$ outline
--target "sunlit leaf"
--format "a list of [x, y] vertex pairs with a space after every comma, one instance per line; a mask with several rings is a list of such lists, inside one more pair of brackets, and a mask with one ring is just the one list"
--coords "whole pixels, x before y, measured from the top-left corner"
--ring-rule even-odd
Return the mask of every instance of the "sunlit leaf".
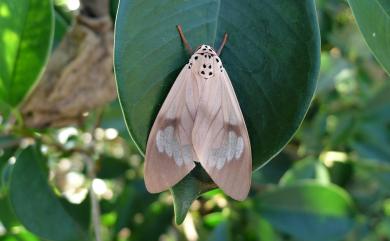
[[7, 104], [12, 107], [17, 106], [25, 97], [34, 85], [41, 73], [47, 61], [50, 52], [54, 28], [54, 19], [51, 0], [4, 0], [0, 2], [0, 86], [0, 101], [2, 105]]

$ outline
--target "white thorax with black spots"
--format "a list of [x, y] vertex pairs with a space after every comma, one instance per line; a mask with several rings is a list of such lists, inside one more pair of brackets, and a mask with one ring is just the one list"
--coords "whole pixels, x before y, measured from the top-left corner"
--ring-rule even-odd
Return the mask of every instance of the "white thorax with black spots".
[[188, 68], [191, 69], [194, 74], [200, 76], [204, 79], [209, 79], [216, 76], [219, 72], [223, 72], [223, 66], [221, 61], [217, 54], [213, 48], [207, 45], [201, 45], [195, 52], [191, 57], [189, 61]]

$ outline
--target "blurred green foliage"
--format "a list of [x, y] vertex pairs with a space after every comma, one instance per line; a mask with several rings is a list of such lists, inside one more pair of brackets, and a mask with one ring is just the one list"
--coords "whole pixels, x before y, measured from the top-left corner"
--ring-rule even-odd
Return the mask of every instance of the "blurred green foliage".
[[[237, 202], [228, 198], [219, 190], [210, 191], [192, 203], [183, 225], [175, 225], [173, 214], [173, 200], [169, 192], [153, 195], [146, 191], [143, 181], [142, 158], [128, 136], [118, 101], [104, 107], [104, 112], [96, 111], [90, 112], [85, 122], [80, 126], [57, 129], [53, 128], [38, 131], [13, 129], [4, 109], [1, 109], [0, 166], [0, 241], [77, 240], [94, 240], [91, 216], [91, 189], [99, 201], [101, 216], [101, 233], [104, 240], [181, 241], [187, 240], [228, 241], [307, 241], [367, 241], [390, 240], [390, 86], [389, 77], [368, 48], [360, 32], [347, 2], [339, 0], [317, 0], [322, 39], [321, 70], [315, 98], [303, 124], [294, 138], [282, 152], [260, 170], [253, 173], [253, 184], [249, 198], [243, 202]], [[55, 6], [55, 45], [70, 26], [69, 15], [61, 13], [60, 6]], [[3, 13], [1, 6], [5, 0], [0, 0], [0, 17]], [[382, 57], [376, 56], [384, 67]]]

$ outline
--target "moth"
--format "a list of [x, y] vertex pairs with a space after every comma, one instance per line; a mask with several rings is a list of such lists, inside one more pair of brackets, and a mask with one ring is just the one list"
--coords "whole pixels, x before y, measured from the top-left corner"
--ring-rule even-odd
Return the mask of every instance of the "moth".
[[207, 45], [201, 45], [194, 53], [185, 37], [180, 24], [177, 28], [184, 45], [189, 52], [193, 53], [188, 62], [183, 68], [175, 81], [158, 114], [149, 135], [146, 150], [144, 171], [146, 189], [152, 193], [161, 192], [173, 186], [189, 173], [198, 161], [218, 187], [231, 197], [237, 200], [242, 200], [246, 198], [250, 189], [252, 165], [251, 147], [247, 129], [240, 107], [231, 82], [219, 56], [227, 40], [227, 34], [225, 33], [224, 39], [218, 51]]

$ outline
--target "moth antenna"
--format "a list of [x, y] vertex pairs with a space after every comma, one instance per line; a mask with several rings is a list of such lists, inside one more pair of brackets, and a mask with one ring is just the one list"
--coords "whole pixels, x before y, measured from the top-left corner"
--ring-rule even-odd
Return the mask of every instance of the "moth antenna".
[[224, 37], [219, 49], [218, 48], [217, 54], [220, 55], [224, 47], [228, 40], [228, 35], [225, 31]]
[[177, 25], [177, 29], [179, 33], [181, 39], [186, 49], [190, 55], [192, 55], [193, 51], [185, 36], [184, 35], [181, 25]]

